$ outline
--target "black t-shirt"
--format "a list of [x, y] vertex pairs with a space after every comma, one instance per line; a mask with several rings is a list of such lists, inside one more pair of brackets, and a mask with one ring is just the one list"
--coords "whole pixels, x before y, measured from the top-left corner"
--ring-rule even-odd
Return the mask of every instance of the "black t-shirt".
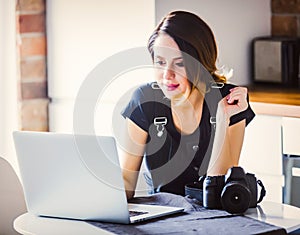
[[[141, 128], [148, 133], [148, 138], [145, 153], [145, 159], [147, 167], [150, 173], [146, 179], [147, 183], [152, 186], [152, 192], [167, 192], [184, 195], [184, 185], [198, 180], [199, 176], [204, 175], [206, 172], [211, 153], [214, 136], [214, 128], [213, 123], [218, 102], [221, 98], [226, 96], [235, 85], [229, 84], [225, 84], [219, 88], [211, 88], [205, 95], [205, 100], [203, 106], [201, 120], [199, 126], [192, 134], [186, 135], [182, 135], [176, 128], [173, 121], [171, 110], [170, 100], [164, 97], [163, 93], [159, 88], [156, 83], [148, 83], [136, 89], [130, 101], [122, 113], [123, 117], [128, 118]], [[230, 118], [230, 126], [242, 120], [246, 119], [246, 126], [255, 117], [254, 113], [249, 105], [246, 110], [235, 115]]]

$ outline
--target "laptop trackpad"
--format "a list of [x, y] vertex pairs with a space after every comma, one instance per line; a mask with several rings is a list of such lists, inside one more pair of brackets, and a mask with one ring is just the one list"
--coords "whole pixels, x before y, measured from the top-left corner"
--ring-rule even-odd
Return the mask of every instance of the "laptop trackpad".
[[128, 210], [133, 212], [129, 212], [135, 216], [130, 217], [131, 222], [143, 221], [144, 220], [159, 217], [167, 215], [178, 212], [183, 211], [183, 208], [180, 208], [165, 206], [154, 205], [138, 204], [129, 203], [128, 206]]

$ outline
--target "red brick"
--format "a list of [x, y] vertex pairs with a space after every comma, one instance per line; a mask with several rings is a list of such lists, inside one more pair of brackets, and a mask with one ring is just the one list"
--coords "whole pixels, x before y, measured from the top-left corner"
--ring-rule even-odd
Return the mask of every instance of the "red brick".
[[20, 33], [40, 32], [45, 32], [45, 15], [43, 14], [32, 14], [30, 15], [20, 15], [19, 19], [20, 27]]
[[20, 32], [20, 28], [19, 15], [16, 14], [15, 18], [16, 22], [15, 20], [16, 24], [16, 32], [19, 33]]
[[46, 82], [24, 82], [26, 83], [21, 83], [21, 98], [22, 100], [31, 99], [43, 98], [47, 98], [47, 86]]
[[47, 0], [18, 0], [17, 9], [22, 12], [27, 11], [45, 11], [45, 1]]
[[21, 130], [38, 131], [48, 131], [48, 108], [49, 100], [47, 99], [36, 99], [34, 100], [28, 100], [21, 102]]
[[25, 58], [23, 57], [39, 55], [45, 56], [46, 54], [46, 40], [45, 36], [37, 36], [33, 37], [22, 37], [21, 42], [20, 51], [21, 49], [21, 59]]
[[273, 13], [300, 13], [300, 0], [271, 0], [271, 9]]
[[271, 22], [272, 25], [271, 26], [272, 32], [271, 32], [273, 36], [289, 36], [296, 37], [298, 34], [298, 18], [295, 16], [280, 16], [276, 15], [275, 17], [273, 14]]
[[45, 81], [46, 79], [46, 62], [45, 58], [40, 58], [42, 59], [29, 60], [25, 60], [21, 61], [20, 67], [21, 75], [21, 80], [24, 81], [30, 80], [39, 81]]

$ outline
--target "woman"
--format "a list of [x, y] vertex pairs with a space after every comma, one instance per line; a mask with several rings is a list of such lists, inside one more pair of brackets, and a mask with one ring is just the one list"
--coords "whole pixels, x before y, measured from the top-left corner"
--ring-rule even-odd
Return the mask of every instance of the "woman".
[[124, 151], [121, 155], [121, 163], [127, 198], [131, 199], [134, 195], [138, 176], [144, 155], [146, 164], [150, 174], [146, 177], [147, 183], [151, 186], [152, 192], [167, 192], [184, 195], [184, 185], [198, 180], [199, 176], [206, 174], [212, 176], [225, 174], [230, 167], [238, 165], [240, 153], [242, 147], [245, 127], [255, 115], [249, 106], [246, 88], [226, 84], [226, 77], [218, 75], [216, 66], [217, 48], [213, 33], [207, 24], [197, 16], [189, 12], [175, 11], [165, 16], [155, 29], [148, 42], [148, 46], [155, 68], [155, 82], [141, 86], [134, 93], [131, 100], [122, 114], [126, 119], [127, 130], [125, 134], [126, 143], [123, 147]]

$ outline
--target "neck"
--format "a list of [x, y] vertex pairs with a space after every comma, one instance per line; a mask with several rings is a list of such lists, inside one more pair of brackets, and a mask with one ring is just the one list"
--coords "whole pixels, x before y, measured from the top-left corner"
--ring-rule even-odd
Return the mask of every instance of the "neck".
[[202, 115], [202, 111], [204, 99], [204, 94], [198, 91], [200, 90], [196, 89], [193, 89], [188, 98], [178, 103], [173, 104], [171, 99], [171, 104], [172, 112], [174, 123], [176, 127], [181, 133], [186, 134], [190, 134], [194, 132], [199, 125]]
[[204, 98], [204, 93], [195, 88], [194, 88], [188, 96], [187, 98], [182, 96], [178, 99], [171, 100], [171, 105], [173, 110], [174, 109], [178, 111], [182, 110], [182, 111], [186, 112], [192, 109], [194, 110], [198, 110], [199, 107], [202, 106]]

